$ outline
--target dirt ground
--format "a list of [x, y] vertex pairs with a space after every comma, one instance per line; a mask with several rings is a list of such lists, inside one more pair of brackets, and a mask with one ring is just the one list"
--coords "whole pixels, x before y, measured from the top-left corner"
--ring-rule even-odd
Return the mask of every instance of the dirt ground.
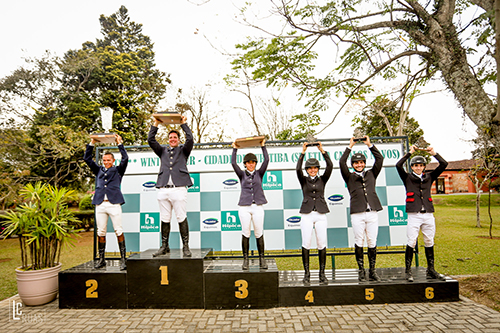
[[495, 273], [482, 274], [475, 276], [458, 279], [459, 281], [460, 294], [476, 302], [487, 306], [500, 312], [500, 271]]

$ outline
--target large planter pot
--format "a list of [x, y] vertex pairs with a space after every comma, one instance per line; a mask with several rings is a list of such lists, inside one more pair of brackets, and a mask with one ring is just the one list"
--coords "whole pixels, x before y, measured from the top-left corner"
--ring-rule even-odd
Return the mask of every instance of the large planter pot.
[[18, 292], [21, 299], [25, 305], [32, 306], [45, 304], [52, 301], [56, 298], [58, 291], [58, 274], [61, 269], [61, 262], [57, 266], [50, 268], [40, 270], [24, 271], [17, 268], [16, 273]]

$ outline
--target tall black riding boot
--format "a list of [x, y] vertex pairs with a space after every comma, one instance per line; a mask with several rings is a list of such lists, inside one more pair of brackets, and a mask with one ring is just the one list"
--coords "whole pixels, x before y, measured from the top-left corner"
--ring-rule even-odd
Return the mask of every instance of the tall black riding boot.
[[257, 243], [257, 247], [259, 254], [259, 260], [260, 268], [263, 269], [268, 269], [268, 266], [265, 259], [264, 254], [264, 241], [263, 234], [262, 236], [256, 239]]
[[321, 250], [318, 250], [319, 258], [319, 269], [320, 267], [319, 274], [319, 280], [320, 284], [326, 284], [329, 282], [328, 281], [325, 274], [326, 258], [326, 248], [325, 248]]
[[242, 269], [244, 270], [248, 270], [249, 268], [249, 238], [248, 238], [243, 235], [242, 236], [242, 246], [243, 258], [243, 262]]
[[183, 256], [187, 257], [191, 257], [193, 255], [192, 254], [189, 248], [189, 227], [187, 217], [183, 222], [179, 223], [179, 228], [183, 245]]
[[427, 268], [427, 279], [436, 279], [443, 280], [444, 282], [445, 278], [444, 275], [438, 273], [434, 268], [434, 253], [433, 246], [431, 247], [425, 247], [425, 251], [427, 262], [428, 267]]
[[362, 282], [366, 281], [366, 273], [364, 267], [363, 248], [364, 247], [360, 247], [355, 244], [355, 255], [356, 261], [358, 265], [358, 280]]
[[369, 277], [370, 281], [373, 281], [380, 282], [381, 280], [376, 271], [376, 247], [372, 248], [368, 248], [369, 269]]
[[120, 261], [120, 270], [124, 270], [127, 268], [126, 263], [126, 250], [125, 241], [123, 235], [122, 236], [122, 240], [118, 242], [120, 253], [121, 258]]
[[406, 246], [405, 257], [405, 279], [410, 282], [413, 282], [414, 280], [413, 276], [412, 275], [411, 264], [412, 266], [413, 255], [414, 249], [408, 245]]
[[153, 257], [156, 257], [160, 255], [163, 255], [170, 252], [169, 245], [169, 236], [171, 227], [170, 222], [166, 223], [166, 222], [161, 221], [161, 230], [162, 244], [160, 248], [157, 252], [153, 254]]
[[310, 283], [310, 275], [309, 262], [309, 258], [310, 250], [303, 247], [302, 248], [302, 259], [304, 270], [304, 274], [303, 283], [308, 284]]
[[97, 269], [101, 268], [106, 266], [105, 255], [106, 239], [107, 238], [98, 236], [98, 253], [99, 257], [98, 261], [94, 264], [94, 268]]

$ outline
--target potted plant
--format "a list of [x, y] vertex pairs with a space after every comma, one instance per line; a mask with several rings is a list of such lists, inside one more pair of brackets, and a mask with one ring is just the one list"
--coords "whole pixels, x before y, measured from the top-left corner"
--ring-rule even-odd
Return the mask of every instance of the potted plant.
[[4, 217], [5, 228], [1, 234], [5, 236], [17, 235], [19, 239], [22, 265], [16, 269], [18, 292], [25, 305], [39, 305], [47, 303], [55, 299], [58, 291], [58, 276], [61, 266], [59, 260], [62, 246], [69, 241], [73, 241], [77, 231], [71, 224], [79, 221], [68, 208], [68, 202], [73, 199], [75, 195], [74, 191], [36, 182], [38, 183], [25, 185], [20, 193], [25, 202], [9, 212]]

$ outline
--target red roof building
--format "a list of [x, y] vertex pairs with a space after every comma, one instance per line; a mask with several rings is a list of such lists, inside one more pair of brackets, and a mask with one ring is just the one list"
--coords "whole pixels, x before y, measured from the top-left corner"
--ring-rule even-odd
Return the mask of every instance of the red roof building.
[[[470, 169], [476, 165], [476, 160], [460, 160], [458, 161], [450, 161], [445, 171], [440, 176], [432, 187], [432, 194], [468, 193], [476, 193], [475, 188], [472, 182], [469, 178]], [[426, 168], [426, 171], [433, 171], [438, 165], [438, 163], [429, 163]], [[487, 192], [488, 188], [482, 188], [483, 191]]]

